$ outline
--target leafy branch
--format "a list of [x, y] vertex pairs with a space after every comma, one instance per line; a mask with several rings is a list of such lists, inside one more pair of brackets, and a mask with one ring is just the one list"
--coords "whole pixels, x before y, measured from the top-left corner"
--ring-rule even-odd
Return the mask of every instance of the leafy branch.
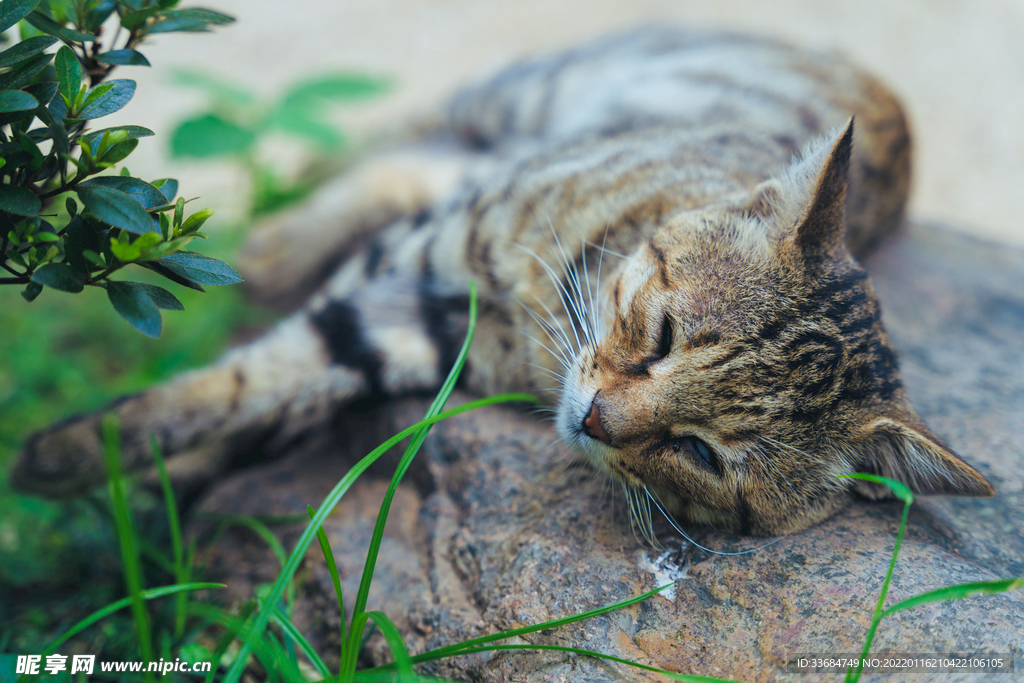
[[[207, 208], [186, 216], [184, 198], [177, 197], [178, 183], [173, 178], [148, 181], [135, 177], [123, 165], [118, 176], [107, 173], [123, 162], [152, 131], [134, 124], [89, 131], [90, 122], [123, 109], [134, 96], [136, 85], [131, 79], [106, 79], [117, 66], [149, 66], [149, 61], [137, 49], [150, 35], [173, 32], [202, 32], [234, 21], [231, 17], [205, 8], [177, 8], [179, 0], [0, 0], [0, 32], [19, 24], [22, 40], [0, 53], [0, 265], [7, 274], [0, 279], [0, 285], [21, 285], [24, 299], [31, 302], [47, 287], [75, 294], [90, 286], [105, 289], [113, 307], [134, 327], [148, 336], [159, 336], [162, 325], [159, 309], [181, 310], [182, 305], [170, 291], [154, 285], [110, 280], [112, 274], [134, 264], [192, 289], [241, 282], [241, 278], [225, 263], [184, 250], [191, 241], [207, 237], [199, 230], [212, 214]], [[63, 43], [55, 53], [45, 51], [57, 43]], [[116, 16], [116, 28], [104, 39]]]

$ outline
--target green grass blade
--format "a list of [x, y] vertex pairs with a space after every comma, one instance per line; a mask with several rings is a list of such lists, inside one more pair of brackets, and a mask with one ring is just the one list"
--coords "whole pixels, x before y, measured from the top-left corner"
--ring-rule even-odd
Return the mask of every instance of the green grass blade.
[[[302, 675], [296, 663], [291, 660], [282, 645], [274, 638], [272, 633], [262, 633], [253, 641], [253, 651], [266, 670], [270, 680], [279, 677], [291, 683], [308, 683]], [[252, 626], [239, 617], [235, 616], [216, 606], [193, 601], [188, 608], [190, 614], [205, 618], [239, 634], [238, 638], [248, 638], [252, 633]]]
[[259, 536], [269, 547], [278, 561], [282, 566], [287, 560], [287, 553], [277, 537], [266, 524], [256, 518], [245, 515], [223, 515], [219, 515], [209, 517], [229, 526], [243, 526], [251, 530]]
[[[354, 674], [353, 683], [395, 683], [394, 672], [380, 672], [368, 673], [364, 670]], [[414, 673], [410, 678], [403, 679], [403, 683], [452, 683], [451, 679], [423, 675]]]
[[[159, 478], [165, 502], [173, 555], [173, 574], [177, 583], [186, 583], [189, 578], [189, 573], [185, 565], [184, 551], [180, 523], [180, 516], [173, 490], [159, 443], [154, 435], [150, 434], [149, 438], [151, 450]], [[175, 617], [174, 636], [176, 640], [180, 640], [184, 632], [186, 609], [185, 609], [188, 593], [182, 592], [175, 597]]]
[[[42, 653], [44, 657], [52, 652], [67, 640], [98, 621], [132, 604], [132, 597], [127, 597], [108, 605], [94, 612], [75, 624], [46, 648]], [[149, 600], [186, 591], [223, 588], [223, 583], [202, 583], [178, 584], [159, 587], [142, 591], [141, 595], [144, 600]]]
[[[378, 515], [354, 606], [354, 613], [359, 614], [365, 610], [377, 558], [392, 500], [394, 495], [412, 460], [426, 436], [429, 426], [418, 431], [407, 448], [396, 469], [383, 500]], [[429, 419], [440, 413], [451, 394], [463, 367], [475, 332], [477, 317], [477, 299], [475, 282], [469, 281], [469, 321], [466, 335], [458, 356], [445, 381], [429, 407], [425, 417]]]
[[299, 647], [323, 678], [327, 678], [331, 675], [326, 665], [311, 645], [285, 614], [284, 614], [276, 606], [271, 617], [278, 625]]
[[255, 599], [250, 599], [245, 605], [238, 616], [236, 621], [233, 625], [225, 626], [225, 632], [215, 646], [210, 660], [212, 664], [211, 671], [206, 675], [205, 683], [212, 683], [215, 675], [219, 668], [220, 661], [238, 632], [249, 618], [256, 607], [256, 603]]
[[914, 497], [910, 489], [904, 484], [895, 480], [880, 476], [863, 473], [854, 473], [847, 475], [840, 475], [835, 478], [849, 478], [867, 481], [883, 485], [889, 488], [898, 499], [908, 504], [913, 503]]
[[1024, 588], [1024, 577], [1011, 579], [965, 583], [946, 587], [917, 595], [890, 606], [883, 612], [882, 617], [884, 618], [896, 612], [929, 603], [966, 598], [980, 595], [1001, 593]]
[[[102, 431], [104, 439], [104, 455], [108, 480], [108, 488], [112, 502], [125, 579], [130, 599], [142, 661], [153, 661], [151, 633], [149, 617], [142, 594], [142, 573], [135, 531], [124, 493], [122, 478], [119, 421], [116, 415], [109, 413], [102, 417]], [[152, 676], [147, 670], [144, 680], [151, 680]]]
[[[317, 538], [329, 570], [338, 600], [340, 615], [340, 631], [341, 657], [344, 658], [346, 639], [346, 626], [345, 622], [346, 616], [344, 602], [339, 573], [334, 556], [325, 531], [322, 525], [317, 529]], [[307, 505], [308, 512], [311, 519], [315, 517], [315, 509], [311, 506]]]
[[632, 598], [574, 615], [476, 638], [422, 653], [411, 658], [411, 663], [416, 664], [453, 655], [460, 652], [464, 649], [478, 646], [535, 632], [554, 628], [594, 617], [635, 604], [653, 596], [671, 585], [667, 584]]
[[415, 677], [409, 654], [402, 637], [396, 626], [382, 611], [372, 611], [365, 614], [377, 624], [385, 638], [395, 659], [394, 665], [399, 675], [398, 680], [402, 683], [407, 683]]
[[[425, 426], [483, 407], [509, 402], [539, 403], [538, 399], [532, 395], [520, 393], [509, 393], [476, 400], [445, 411], [432, 418], [421, 421], [397, 433], [355, 464], [327, 496], [317, 510], [315, 517], [300, 537], [291, 553], [285, 566], [268, 595], [268, 604], [263, 607], [255, 622], [253, 633], [261, 633], [269, 620], [270, 612], [268, 606], [281, 598], [285, 585], [295, 573], [315, 535], [315, 531], [323, 522], [351, 486], [363, 472], [393, 446]], [[224, 679], [224, 683], [238, 683], [244, 664], [244, 660], [252, 650], [248, 641], [243, 644], [238, 657]]]
[[[224, 525], [229, 526], [233, 525], [246, 527], [258, 535], [269, 547], [282, 567], [286, 564], [288, 555], [280, 541], [266, 523], [255, 517], [246, 515], [218, 515], [214, 517]], [[289, 582], [286, 588], [285, 602], [290, 614], [293, 608], [295, 599], [295, 583]]]
[[[161, 548], [144, 536], [137, 538], [141, 556], [156, 564], [159, 568], [172, 576], [176, 574], [173, 560], [164, 553]], [[175, 578], [176, 583], [184, 583], [176, 577]]]
[[643, 670], [660, 674], [671, 679], [688, 683], [736, 683], [731, 680], [695, 675], [674, 673], [621, 658], [590, 650], [563, 646], [524, 644], [507, 644], [469, 648], [458, 652], [454, 656], [492, 651], [525, 650], [537, 650], [558, 651], [594, 657], [626, 665]]
[[[393, 498], [401, 481], [429, 431], [429, 425], [415, 433], [400, 460], [381, 504], [366, 558], [353, 610], [354, 615], [362, 614], [365, 610], [387, 519]], [[477, 300], [475, 283], [471, 281], [469, 285], [469, 298], [470, 306], [468, 327], [464, 342], [455, 362], [444, 382], [428, 409], [425, 418], [435, 417], [443, 408], [453, 390], [458, 377], [463, 367], [475, 331], [477, 316]], [[361, 631], [352, 630], [346, 648], [348, 654], [342, 672], [354, 671], [355, 661]]]
[[[242, 645], [238, 657], [225, 677], [225, 683], [238, 683], [253, 641], [265, 629], [270, 617], [270, 608], [281, 596], [286, 582], [290, 581], [316, 533], [326, 517], [362, 472], [390, 448], [408, 436], [415, 434], [426, 427], [454, 415], [487, 405], [516, 400], [536, 403], [538, 399], [526, 394], [507, 394], [475, 401], [435, 415], [420, 422], [394, 436], [358, 462], [334, 488], [321, 505], [297, 543], [268, 596], [268, 604], [263, 607], [257, 617], [252, 633]], [[469, 341], [464, 344], [459, 360], [442, 388], [442, 393], [446, 390], [450, 393], [457, 378], [457, 372], [461, 368]], [[470, 282], [471, 304], [471, 329], [475, 322], [475, 284]], [[358, 597], [353, 622], [353, 630], [360, 613]], [[431, 408], [443, 400], [440, 393]], [[353, 642], [357, 637], [350, 632], [349, 641]], [[351, 652], [346, 652], [347, 658], [351, 656]], [[362, 602], [365, 606], [365, 596]]]
[[897, 560], [913, 499], [913, 495], [905, 485], [883, 477], [858, 473], [849, 475], [849, 478], [855, 478], [882, 484], [888, 486], [898, 498], [904, 501], [904, 509], [888, 570], [882, 586], [860, 657], [856, 666], [849, 669], [845, 678], [846, 683], [856, 683], [860, 678], [862, 672], [864, 660], [868, 657], [878, 626], [883, 618], [884, 604]]

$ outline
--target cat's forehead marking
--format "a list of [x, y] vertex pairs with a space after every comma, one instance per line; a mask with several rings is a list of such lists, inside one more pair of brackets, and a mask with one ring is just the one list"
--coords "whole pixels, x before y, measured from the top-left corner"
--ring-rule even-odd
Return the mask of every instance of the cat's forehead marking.
[[640, 253], [635, 253], [630, 259], [616, 284], [616, 303], [619, 311], [623, 316], [632, 308], [634, 299], [647, 283], [657, 272], [656, 265]]

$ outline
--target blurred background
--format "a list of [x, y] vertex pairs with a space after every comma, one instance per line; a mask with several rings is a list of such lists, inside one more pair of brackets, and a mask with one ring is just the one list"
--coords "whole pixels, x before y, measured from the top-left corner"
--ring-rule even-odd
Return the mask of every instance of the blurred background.
[[[204, 0], [208, 7], [235, 16], [238, 21], [211, 34], [164, 34], [140, 46], [153, 68], [119, 67], [115, 76], [139, 82], [133, 102], [95, 127], [136, 124], [153, 130], [127, 162], [134, 175], [149, 179], [178, 177], [182, 195], [218, 212], [203, 229], [211, 238], [202, 251], [231, 263], [257, 214], [303, 194], [316, 170], [333, 166], [349, 152], [385, 139], [409, 121], [440, 107], [457, 87], [522, 57], [555, 50], [606, 33], [651, 23], [721, 26], [782, 37], [802, 46], [844, 52], [889, 83], [907, 106], [915, 136], [915, 183], [909, 212], [912, 220], [939, 223], [991, 240], [1024, 246], [1024, 40], [1024, 4], [1019, 0], [863, 0], [857, 3], [817, 0], [682, 2], [678, 0], [289, 0]], [[120, 319], [97, 289], [76, 297], [50, 290], [28, 305], [13, 287], [0, 288], [0, 621], [21, 627], [0, 638], [11, 650], [33, 651], [32, 643], [45, 642], [62, 616], [122, 595], [116, 548], [110, 526], [87, 500], [61, 505], [14, 494], [5, 485], [7, 467], [28, 434], [72, 412], [97, 409], [107, 401], [213, 359], [229, 344], [248, 338], [278, 315], [247, 304], [240, 287], [211, 288], [206, 295], [174, 288], [188, 310], [165, 314], [162, 339], [146, 339]], [[116, 624], [95, 637], [119, 638]]]
[[1024, 104], [1024, 4], [1017, 0], [961, 2], [954, 0], [865, 0], [857, 3], [817, 0], [681, 2], [677, 0], [374, 0], [293, 0], [283, 3], [249, 0], [209, 0], [209, 7], [237, 16], [238, 22], [213, 36], [172, 34], [146, 45], [153, 69], [125, 68], [118, 75], [140, 81], [135, 101], [119, 115], [158, 133], [133, 155], [133, 165], [152, 164], [152, 176], [175, 175], [189, 191], [201, 193], [205, 201], [227, 212], [240, 210], [238, 183], [227, 166], [168, 165], [165, 153], [170, 129], [200, 105], [200, 93], [183, 91], [168, 78], [171, 70], [186, 68], [222, 78], [269, 99], [282, 92], [300, 76], [344, 69], [391, 78], [389, 95], [337, 112], [355, 138], [391, 126], [442, 102], [457, 86], [525, 56], [556, 49], [605, 33], [648, 23], [722, 26], [783, 37], [799, 45], [844, 52], [888, 82], [907, 105], [915, 134], [915, 185], [909, 214], [916, 220], [939, 221], [982, 236], [1024, 245], [1024, 126], [1020, 126]]

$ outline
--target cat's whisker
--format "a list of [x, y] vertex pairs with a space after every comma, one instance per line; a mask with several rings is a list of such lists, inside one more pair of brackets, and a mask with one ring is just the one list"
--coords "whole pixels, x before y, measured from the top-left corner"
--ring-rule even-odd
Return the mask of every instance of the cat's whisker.
[[[541, 345], [556, 357], [567, 371], [571, 368], [574, 354], [571, 342], [560, 329], [554, 326], [522, 302], [517, 301], [545, 333], [558, 349], [558, 354], [544, 344]], [[536, 339], [526, 333], [521, 333], [538, 343]], [[543, 301], [537, 300], [543, 306]]]
[[[546, 322], [535, 317], [538, 322], [550, 330], [549, 335], [553, 333], [558, 335], [561, 345], [566, 351], [566, 357], [572, 357], [575, 352], [570, 339], [559, 319], [545, 302], [533, 293], [534, 300], [543, 308], [545, 313], [550, 320]], [[532, 309], [523, 305], [532, 316], [535, 312]]]
[[577, 350], [581, 351], [583, 347], [577, 331], [570, 305], [571, 301], [571, 297], [566, 287], [558, 277], [551, 265], [549, 264], [534, 251], [521, 245], [515, 245], [530, 254], [541, 266], [551, 281], [554, 285], [560, 301], [568, 317], [577, 346]]
[[554, 224], [549, 217], [549, 225], [561, 263], [561, 269], [566, 279], [571, 286], [570, 290], [572, 307], [576, 315], [576, 319], [589, 345], [596, 346], [596, 340], [591, 333], [587, 311], [583, 296], [579, 272], [574, 259], [562, 243]]
[[[603, 244], [598, 246], [595, 242], [586, 241], [586, 244], [590, 246], [601, 250], [602, 256], [606, 253], [624, 260], [628, 259], [628, 256], [607, 248]], [[607, 236], [607, 229], [606, 234]]]
[[[557, 352], [556, 356], [567, 371], [571, 367], [574, 354], [571, 342], [567, 339], [555, 328], [547, 321], [542, 318], [529, 308], [524, 307], [551, 342], [555, 345]], [[530, 337], [528, 333], [521, 331], [525, 336]]]
[[[610, 227], [610, 222], [606, 222], [605, 230], [600, 253], [597, 271], [596, 280], [597, 300], [595, 314], [595, 330], [598, 330], [598, 327], [601, 323], [601, 280], [602, 268], [605, 251], [605, 245], [607, 241], [608, 231]], [[599, 339], [604, 336], [599, 334]]]
[[545, 344], [528, 333], [523, 332], [523, 335], [541, 347], [548, 351], [548, 353], [558, 360], [561, 365], [568, 371], [571, 370], [571, 367], [564, 358], [563, 358], [552, 349]]
[[650, 491], [645, 485], [643, 489], [647, 497], [659, 510], [675, 531], [682, 535], [689, 543], [706, 552], [719, 555], [731, 556], [748, 554], [765, 548], [779, 542], [782, 538], [777, 538], [763, 545], [741, 551], [718, 551], [708, 548], [697, 542], [681, 528], [675, 519], [660, 502]]
[[594, 297], [594, 292], [592, 288], [586, 261], [586, 241], [584, 238], [581, 242], [581, 252], [583, 268], [590, 308], [588, 312], [588, 316], [592, 316], [588, 319], [593, 344], [596, 348], [598, 336], [597, 331], [596, 307]]

